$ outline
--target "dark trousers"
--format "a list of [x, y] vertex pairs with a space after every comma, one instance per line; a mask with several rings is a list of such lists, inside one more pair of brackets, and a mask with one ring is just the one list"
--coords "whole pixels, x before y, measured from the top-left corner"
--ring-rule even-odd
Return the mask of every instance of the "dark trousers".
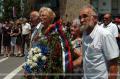
[[24, 55], [25, 43], [27, 46], [27, 50], [28, 50], [30, 45], [30, 41], [29, 34], [25, 34], [27, 35], [22, 35], [22, 52]]

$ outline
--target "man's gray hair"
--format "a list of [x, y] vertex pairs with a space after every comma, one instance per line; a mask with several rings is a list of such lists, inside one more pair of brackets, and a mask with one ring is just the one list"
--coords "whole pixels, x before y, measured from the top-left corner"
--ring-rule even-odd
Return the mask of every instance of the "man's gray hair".
[[89, 14], [94, 16], [98, 16], [98, 14], [96, 10], [93, 6], [89, 4], [90, 5], [87, 5], [81, 8], [81, 10], [83, 10], [87, 8], [88, 10], [89, 8], [89, 13], [88, 11]]
[[30, 14], [30, 15], [34, 15], [38, 17], [39, 17], [39, 12], [37, 11], [32, 11]]

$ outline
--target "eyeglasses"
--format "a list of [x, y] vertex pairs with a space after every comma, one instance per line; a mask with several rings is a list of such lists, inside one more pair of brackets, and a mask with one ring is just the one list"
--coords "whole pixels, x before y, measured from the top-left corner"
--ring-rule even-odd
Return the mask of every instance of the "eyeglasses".
[[82, 16], [79, 16], [79, 19], [86, 18], [89, 16], [86, 14], [82, 14]]

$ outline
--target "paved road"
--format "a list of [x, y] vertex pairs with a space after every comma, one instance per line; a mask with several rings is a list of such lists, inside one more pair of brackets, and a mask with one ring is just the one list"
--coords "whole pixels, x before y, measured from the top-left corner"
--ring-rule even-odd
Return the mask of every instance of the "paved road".
[[0, 56], [0, 79], [21, 79], [22, 76], [21, 76], [23, 73], [22, 65], [24, 62], [24, 57], [4, 57]]
[[[22, 64], [23, 64], [25, 60], [24, 61], [24, 57], [6, 57], [0, 56], [0, 79], [25, 79], [22, 77], [23, 73]], [[119, 75], [117, 79], [120, 79], [120, 64], [118, 68], [119, 68], [119, 74], [118, 72]]]

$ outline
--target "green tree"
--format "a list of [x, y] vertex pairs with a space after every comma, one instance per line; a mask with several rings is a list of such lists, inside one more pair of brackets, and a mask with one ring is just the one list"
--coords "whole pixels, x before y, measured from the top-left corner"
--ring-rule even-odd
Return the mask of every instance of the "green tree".
[[20, 7], [20, 0], [4, 0], [3, 4], [4, 8], [4, 18], [13, 18], [13, 7], [15, 7], [16, 17], [20, 17], [20, 10], [21, 12]]
[[[13, 18], [13, 5], [15, 8], [16, 16], [17, 18], [24, 17], [28, 17], [29, 14], [31, 10], [31, 6], [29, 2], [29, 0], [9, 0], [4, 0], [4, 5], [3, 3], [4, 9], [4, 17], [7, 18]], [[21, 1], [23, 2], [22, 7], [21, 7]], [[22, 8], [24, 9], [22, 10], [21, 8]], [[22, 12], [23, 12], [23, 13], [22, 14]]]

